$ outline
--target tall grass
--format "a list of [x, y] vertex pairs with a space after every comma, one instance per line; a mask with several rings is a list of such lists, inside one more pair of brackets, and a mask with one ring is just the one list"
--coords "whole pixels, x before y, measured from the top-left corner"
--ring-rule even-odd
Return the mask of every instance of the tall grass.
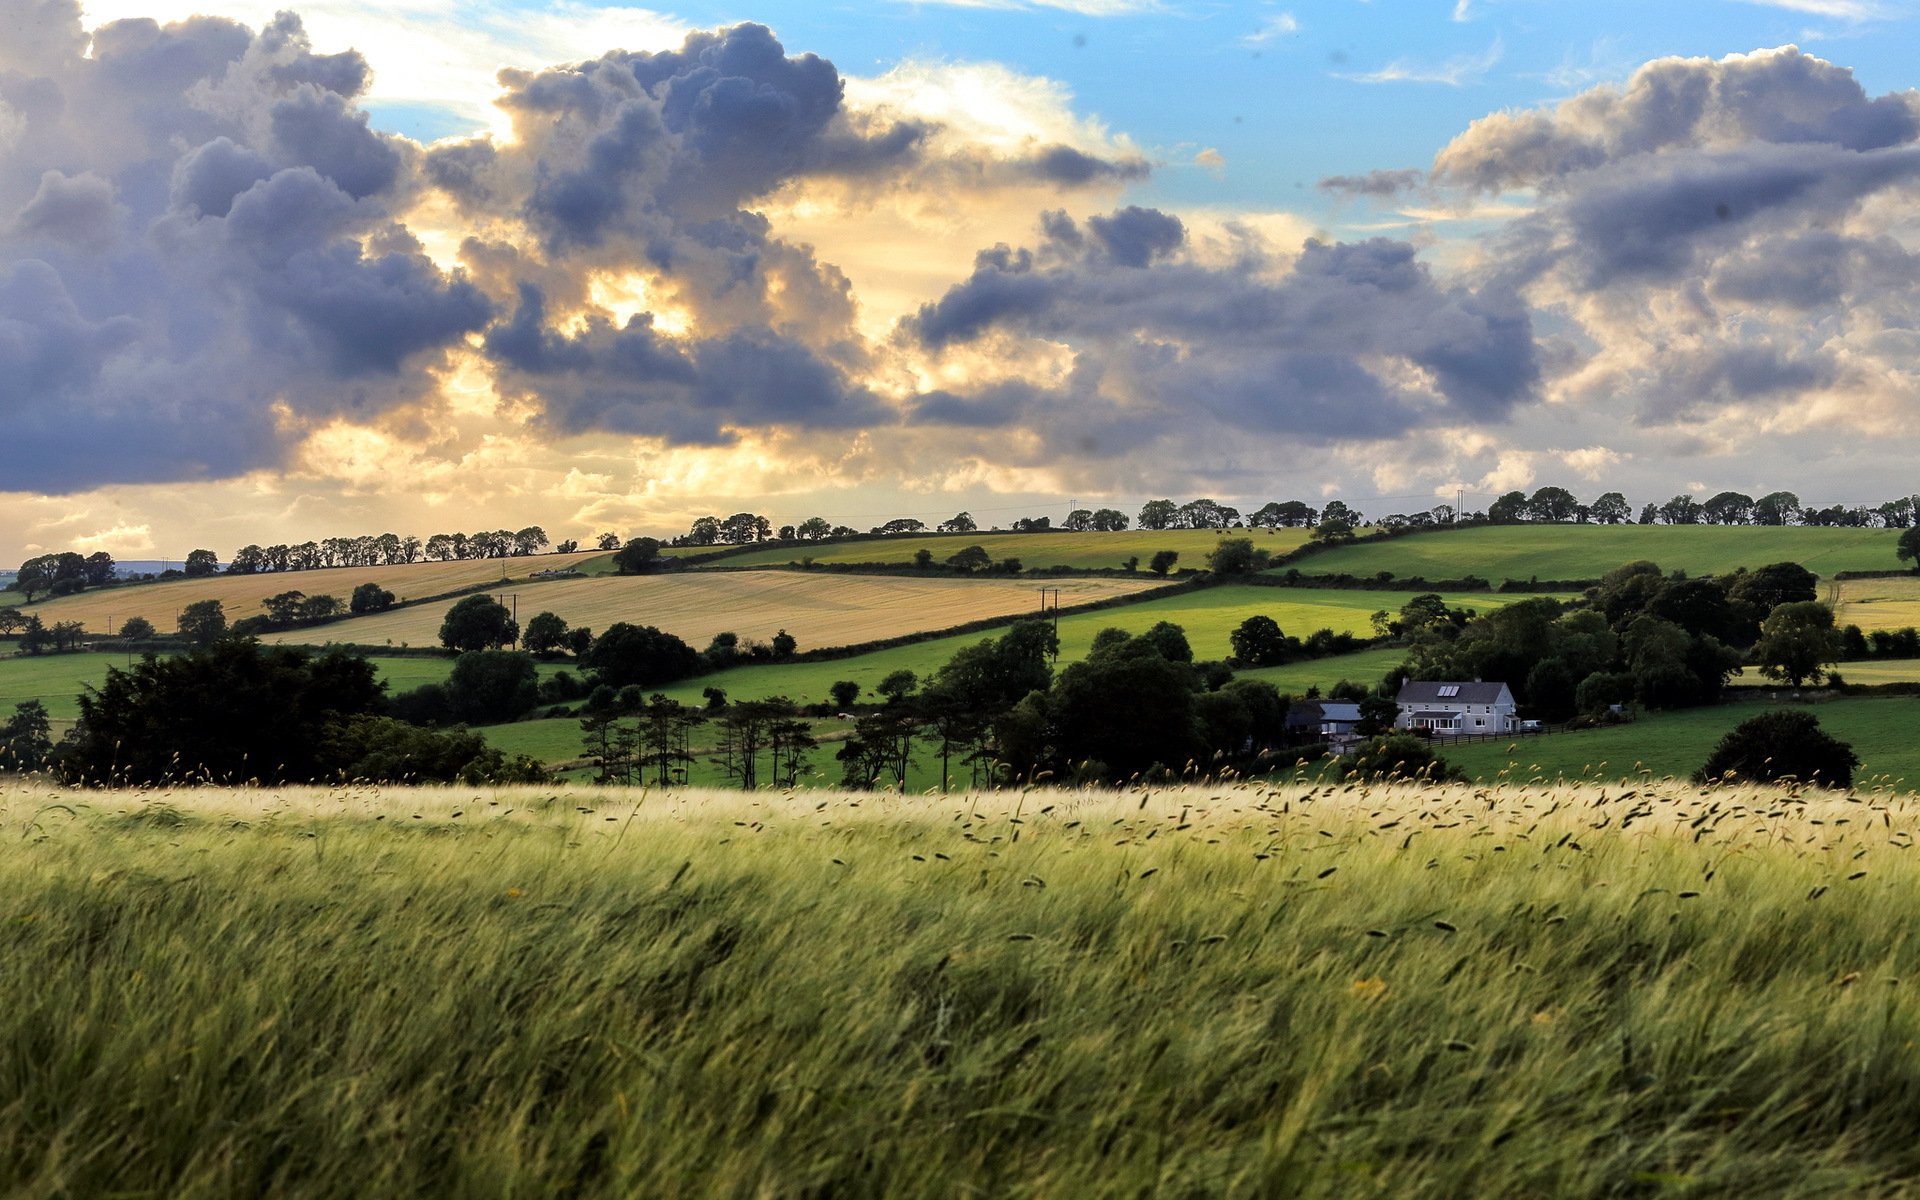
[[15, 1196], [364, 1196], [1851, 1195], [1908, 1191], [1920, 1175], [1920, 950], [1910, 933], [1916, 810], [1904, 797], [1690, 789], [1322, 787], [1032, 793], [957, 798], [521, 789], [70, 792], [23, 784], [0, 795], [0, 1187]]

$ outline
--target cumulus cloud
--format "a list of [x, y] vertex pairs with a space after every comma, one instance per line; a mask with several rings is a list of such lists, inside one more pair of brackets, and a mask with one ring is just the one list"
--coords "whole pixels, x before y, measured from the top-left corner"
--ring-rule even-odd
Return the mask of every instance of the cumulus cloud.
[[344, 411], [371, 417], [419, 399], [448, 348], [485, 326], [492, 306], [472, 285], [431, 265], [394, 217], [406, 190], [410, 147], [372, 131], [352, 100], [368, 76], [357, 54], [315, 55], [296, 17], [284, 15], [257, 32], [215, 17], [166, 24], [137, 19], [109, 23], [87, 34], [72, 0], [13, 0], [0, 73], [0, 100], [13, 116], [13, 131], [0, 153], [0, 253], [8, 263], [0, 289], [0, 416], [13, 432], [12, 484], [49, 491], [76, 490], [107, 481], [207, 478], [280, 462], [304, 426]]
[[1126, 456], [1185, 442], [1257, 434], [1275, 443], [1322, 444], [1395, 438], [1412, 428], [1459, 422], [1498, 422], [1532, 398], [1539, 376], [1530, 319], [1516, 298], [1495, 288], [1474, 291], [1437, 282], [1408, 244], [1383, 240], [1346, 244], [1308, 243], [1284, 272], [1256, 253], [1228, 263], [1201, 263], [1180, 220], [1156, 210], [1128, 208], [1081, 223], [1056, 212], [1045, 217], [1036, 247], [996, 247], [980, 254], [973, 276], [902, 324], [902, 336], [933, 351], [961, 354], [1022, 343], [1065, 345], [1073, 356], [1067, 370], [928, 394], [919, 401], [916, 420], [965, 427], [1023, 425], [1035, 432], [1039, 455]]
[[1917, 264], [1907, 214], [1920, 191], [1920, 100], [1912, 92], [1870, 97], [1848, 70], [1789, 47], [1718, 59], [1663, 59], [1645, 65], [1620, 86], [1600, 86], [1546, 109], [1495, 114], [1476, 122], [1436, 156], [1429, 179], [1459, 195], [1530, 192], [1539, 202], [1492, 243], [1483, 267], [1573, 330], [1558, 342], [1549, 394], [1569, 406], [1621, 406], [1639, 424], [1699, 438], [1722, 454], [1816, 426], [1837, 437], [1887, 427], [1920, 396], [1908, 364], [1920, 316], [1911, 298]]

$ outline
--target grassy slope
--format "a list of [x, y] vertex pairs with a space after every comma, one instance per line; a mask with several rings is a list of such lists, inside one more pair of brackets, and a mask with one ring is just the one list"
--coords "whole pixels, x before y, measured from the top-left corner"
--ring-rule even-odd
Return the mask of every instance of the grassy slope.
[[1777, 527], [1555, 525], [1486, 527], [1363, 542], [1308, 558], [1298, 568], [1311, 573], [1346, 573], [1365, 578], [1385, 569], [1400, 577], [1458, 578], [1473, 574], [1499, 582], [1505, 579], [1591, 579], [1632, 560], [1652, 560], [1667, 570], [1684, 569], [1693, 574], [1719, 573], [1781, 561], [1794, 561], [1825, 577], [1841, 570], [1878, 570], [1899, 568], [1894, 549], [1899, 530]]
[[1920, 945], [1910, 928], [1913, 806], [1674, 790], [1620, 802], [1590, 792], [1407, 790], [1204, 789], [1111, 797], [1045, 792], [950, 800], [617, 795], [550, 789], [49, 795], [39, 786], [0, 792], [0, 913], [9, 969], [0, 975], [0, 1041], [8, 1046], [8, 1120], [0, 1123], [0, 1188], [21, 1196], [867, 1196], [1832, 1196], [1906, 1193], [1920, 1176], [1913, 1129], [1920, 1002]]
[[1028, 568], [1063, 566], [1083, 569], [1120, 568], [1128, 557], [1138, 557], [1142, 571], [1156, 552], [1171, 549], [1179, 554], [1178, 568], [1200, 568], [1221, 536], [1250, 537], [1256, 546], [1275, 554], [1288, 552], [1307, 541], [1307, 531], [1295, 529], [1276, 530], [1131, 530], [1114, 533], [1063, 533], [1029, 534], [981, 532], [968, 534], [904, 536], [794, 548], [769, 549], [726, 558], [712, 565], [722, 567], [783, 565], [810, 557], [819, 563], [912, 562], [917, 551], [926, 548], [940, 562], [966, 546], [981, 545], [996, 561], [1015, 556]]
[[[761, 571], [572, 579], [514, 586], [523, 625], [536, 613], [551, 610], [571, 624], [601, 630], [618, 621], [655, 625], [701, 648], [722, 630], [766, 642], [784, 627], [805, 649], [858, 643], [1037, 610], [1041, 587], [1059, 587], [1061, 604], [1069, 605], [1126, 594], [1164, 583], [1156, 579], [1065, 579], [1056, 581], [858, 576]], [[301, 643], [327, 639], [373, 645], [435, 645], [446, 608], [430, 604], [338, 624], [271, 635], [267, 640]]]
[[[1536, 780], [1686, 777], [1700, 767], [1722, 735], [1742, 721], [1765, 710], [1762, 704], [1750, 703], [1648, 715], [1626, 726], [1568, 734], [1471, 744], [1441, 751], [1445, 758], [1480, 779]], [[1912, 734], [1920, 717], [1920, 698], [1854, 698], [1819, 703], [1811, 708], [1825, 731], [1852, 745], [1862, 761], [1856, 772], [1857, 786], [1897, 782], [1906, 791], [1920, 785], [1920, 743]]]
[[[40, 600], [28, 609], [49, 623], [78, 620], [93, 634], [115, 632], [129, 617], [146, 616], [162, 634], [176, 630], [178, 614], [190, 603], [207, 599], [219, 599], [229, 622], [260, 613], [265, 598], [292, 590], [336, 597], [345, 606], [355, 588], [366, 582], [378, 583], [402, 600], [436, 595], [501, 578], [503, 573], [520, 580], [536, 571], [561, 569], [598, 555], [584, 552], [575, 554], [389, 566], [184, 579], [95, 590], [68, 597]], [[326, 626], [327, 635], [339, 640], [352, 640], [353, 621]]]

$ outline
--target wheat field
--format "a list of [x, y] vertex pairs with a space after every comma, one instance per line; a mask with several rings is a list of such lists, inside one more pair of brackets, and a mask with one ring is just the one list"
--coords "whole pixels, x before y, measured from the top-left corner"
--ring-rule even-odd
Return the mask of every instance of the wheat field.
[[354, 589], [364, 583], [375, 582], [402, 601], [435, 596], [500, 579], [525, 581], [534, 571], [563, 570], [601, 554], [594, 552], [368, 567], [343, 567], [318, 570], [231, 576], [225, 575], [121, 586], [42, 600], [20, 611], [39, 615], [46, 624], [77, 620], [94, 636], [113, 634], [131, 617], [145, 617], [161, 634], [175, 631], [181, 611], [189, 604], [208, 599], [219, 600], [229, 622], [262, 613], [264, 599], [295, 589], [309, 595], [331, 595], [340, 601], [343, 612]]
[[1911, 931], [1916, 806], [1907, 796], [1741, 790], [1282, 785], [936, 796], [361, 787], [81, 793], [29, 781], [0, 789], [1, 979], [0, 1187], [15, 1196], [1305, 1196], [1892, 1196], [1920, 1187], [1920, 950]]
[[[1064, 606], [1135, 593], [1163, 581], [1093, 578], [1045, 580], [925, 578], [754, 571], [578, 578], [519, 584], [500, 590], [508, 603], [516, 603], [522, 625], [540, 611], [553, 611], [571, 624], [599, 631], [616, 622], [656, 626], [700, 648], [722, 630], [765, 642], [784, 627], [804, 649], [851, 644], [1038, 611], [1043, 586]], [[328, 625], [270, 635], [262, 640], [303, 643], [332, 640], [369, 645], [435, 645], [446, 608], [431, 604]]]

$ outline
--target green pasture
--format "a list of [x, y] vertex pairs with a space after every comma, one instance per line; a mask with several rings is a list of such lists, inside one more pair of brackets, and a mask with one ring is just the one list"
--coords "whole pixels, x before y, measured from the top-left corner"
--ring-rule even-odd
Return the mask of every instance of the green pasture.
[[1406, 648], [1389, 646], [1322, 658], [1295, 662], [1276, 667], [1245, 669], [1235, 671], [1236, 678], [1251, 678], [1269, 682], [1283, 693], [1300, 696], [1310, 687], [1319, 687], [1323, 692], [1342, 680], [1362, 684], [1370, 688], [1378, 683], [1387, 673], [1405, 660]]
[[[1766, 703], [1748, 702], [1699, 709], [1646, 714], [1630, 724], [1603, 729], [1468, 744], [1439, 750], [1444, 758], [1480, 781], [1503, 779], [1511, 782], [1685, 778], [1700, 767], [1720, 738], [1737, 724], [1767, 709]], [[1855, 772], [1855, 786], [1865, 789], [1886, 783], [1906, 792], [1920, 786], [1920, 697], [1839, 698], [1809, 705], [1824, 730], [1852, 746], [1862, 762]]]
[[1717, 574], [1784, 561], [1797, 562], [1823, 577], [1844, 570], [1894, 570], [1901, 566], [1894, 551], [1900, 530], [1811, 527], [1580, 525], [1519, 525], [1478, 527], [1363, 541], [1302, 559], [1297, 568], [1303, 572], [1371, 576], [1387, 570], [1396, 577], [1455, 578], [1476, 575], [1493, 581], [1594, 579], [1629, 561], [1650, 560], [1667, 570], [1684, 569], [1691, 575]]
[[1059, 566], [1080, 569], [1121, 568], [1129, 557], [1137, 557], [1142, 575], [1155, 553], [1169, 549], [1180, 555], [1174, 569], [1201, 569], [1221, 537], [1244, 537], [1275, 555], [1289, 552], [1307, 541], [1307, 529], [1273, 530], [1131, 530], [1103, 533], [1072, 533], [1054, 532], [1030, 534], [981, 531], [975, 533], [911, 535], [763, 550], [728, 556], [710, 566], [727, 568], [786, 565], [809, 559], [822, 564], [869, 563], [910, 564], [919, 550], [927, 550], [940, 562], [967, 546], [980, 545], [996, 562], [1014, 556], [1028, 569]]

